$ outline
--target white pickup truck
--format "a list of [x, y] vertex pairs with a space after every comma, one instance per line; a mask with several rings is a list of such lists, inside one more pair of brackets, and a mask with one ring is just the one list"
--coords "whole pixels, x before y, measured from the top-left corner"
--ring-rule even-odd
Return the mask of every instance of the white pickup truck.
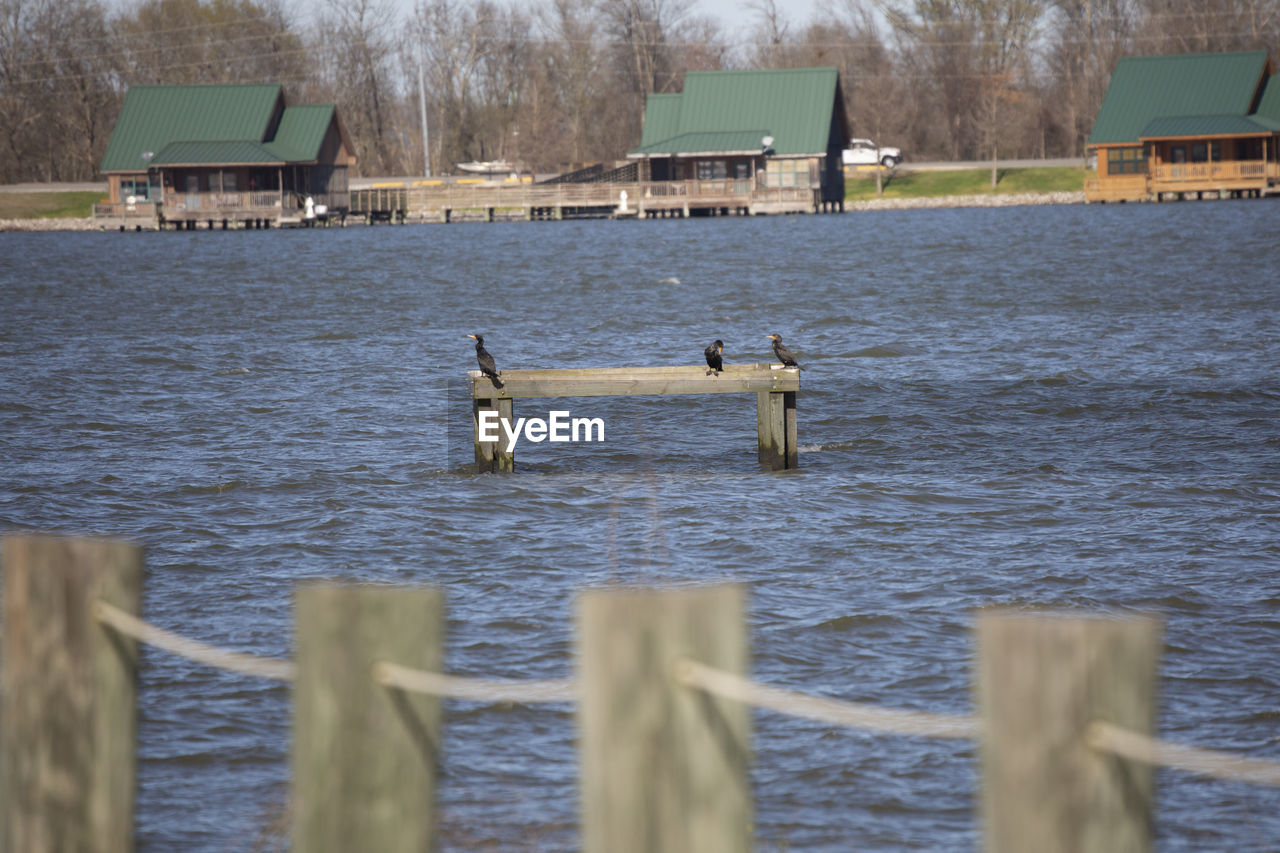
[[878, 163], [886, 167], [894, 167], [903, 160], [900, 149], [895, 147], [879, 146], [873, 141], [869, 139], [852, 139], [848, 147], [842, 151], [842, 160], [844, 166], [874, 165]]

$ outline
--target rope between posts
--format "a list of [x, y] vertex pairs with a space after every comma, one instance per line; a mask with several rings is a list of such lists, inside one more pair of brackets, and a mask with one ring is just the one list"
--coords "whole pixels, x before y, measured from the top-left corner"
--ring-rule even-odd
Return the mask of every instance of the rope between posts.
[[[684, 658], [675, 664], [674, 677], [677, 683], [752, 706], [792, 716], [866, 730], [948, 739], [976, 739], [980, 733], [980, 721], [972, 716], [898, 710], [819, 697], [770, 686]], [[1095, 721], [1086, 729], [1085, 742], [1090, 748], [1148, 764], [1214, 778], [1280, 787], [1280, 763], [1164, 741], [1105, 722]], [[579, 698], [578, 685], [574, 679], [516, 681], [467, 678], [409, 668], [384, 661], [374, 665], [373, 678], [378, 685], [448, 698], [497, 703], [543, 703], [576, 702]], [[295, 681], [297, 668], [293, 662], [233, 652], [195, 641], [152, 625], [108, 603], [96, 601], [93, 614], [99, 622], [125, 636], [205, 665], [246, 675], [280, 681]]]
[[969, 739], [977, 737], [979, 730], [978, 720], [970, 716], [887, 709], [882, 707], [817, 697], [769, 686], [683, 658], [675, 665], [675, 678], [678, 683], [746, 704], [794, 716], [855, 728], [906, 735], [916, 735], [936, 738]]
[[1250, 758], [1231, 753], [1195, 747], [1163, 741], [1105, 722], [1095, 721], [1086, 730], [1086, 741], [1090, 747], [1147, 764], [1167, 767], [1189, 773], [1221, 779], [1280, 787], [1280, 762]]
[[513, 681], [470, 678], [414, 669], [383, 661], [373, 665], [374, 682], [385, 687], [449, 698], [498, 703], [518, 703], [525, 704], [540, 703], [573, 702], [579, 698], [576, 683], [573, 679]]
[[104, 601], [96, 601], [94, 607], [94, 615], [98, 621], [124, 635], [193, 661], [217, 668], [246, 675], [280, 681], [294, 681], [296, 672], [296, 666], [290, 661], [265, 658], [225, 650], [189, 639], [152, 625]]
[[[785, 714], [851, 727], [899, 734], [946, 738], [977, 738], [980, 733], [980, 721], [973, 717], [906, 711], [820, 698], [767, 686], [684, 658], [676, 664], [675, 678], [677, 682], [726, 698]], [[1086, 729], [1085, 742], [1089, 747], [1140, 762], [1213, 778], [1280, 787], [1280, 762], [1258, 759], [1164, 741], [1105, 722], [1095, 721]]]

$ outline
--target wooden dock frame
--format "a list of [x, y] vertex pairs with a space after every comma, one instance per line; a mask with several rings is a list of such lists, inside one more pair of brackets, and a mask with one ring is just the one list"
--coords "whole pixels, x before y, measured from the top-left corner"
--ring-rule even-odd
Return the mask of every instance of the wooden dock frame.
[[508, 472], [514, 470], [514, 453], [505, 434], [501, 434], [497, 442], [480, 442], [481, 411], [492, 410], [507, 423], [513, 423], [513, 399], [518, 398], [734, 393], [755, 393], [757, 397], [758, 458], [762, 466], [775, 470], [798, 468], [796, 393], [800, 387], [799, 369], [776, 364], [727, 364], [721, 373], [709, 374], [706, 366], [681, 366], [634, 368], [541, 369], [501, 371], [502, 388], [476, 370], [468, 371], [473, 401], [473, 440], [476, 465], [483, 472]]

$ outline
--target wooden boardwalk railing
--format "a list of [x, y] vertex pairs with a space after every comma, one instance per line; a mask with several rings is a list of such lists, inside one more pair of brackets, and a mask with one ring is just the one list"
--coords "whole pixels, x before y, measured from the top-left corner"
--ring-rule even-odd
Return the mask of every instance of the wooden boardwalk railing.
[[[1153, 736], [1161, 625], [1156, 619], [987, 609], [977, 617], [977, 716], [897, 710], [802, 694], [750, 681], [745, 587], [733, 584], [697, 588], [589, 590], [577, 598], [576, 677], [562, 681], [512, 682], [443, 675], [445, 614], [441, 592], [429, 588], [307, 584], [296, 595], [296, 661], [268, 661], [254, 676], [294, 679], [292, 849], [309, 853], [432, 850], [436, 769], [443, 733], [441, 705], [450, 696], [475, 701], [577, 703], [584, 849], [588, 853], [747, 853], [753, 846], [750, 707], [899, 736], [975, 739], [981, 743], [983, 848], [990, 853], [1140, 853], [1151, 850], [1155, 821], [1153, 765], [1280, 788], [1280, 763], [1158, 741]], [[0, 680], [0, 852], [128, 853], [133, 847], [138, 643], [144, 641], [203, 662], [246, 672], [246, 655], [221, 652], [137, 621], [143, 573], [142, 549], [124, 543], [14, 535], [3, 540], [3, 667]]]

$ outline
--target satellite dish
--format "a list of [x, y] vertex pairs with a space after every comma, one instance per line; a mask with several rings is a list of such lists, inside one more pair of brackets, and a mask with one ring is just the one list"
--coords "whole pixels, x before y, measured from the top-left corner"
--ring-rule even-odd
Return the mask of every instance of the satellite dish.
[[149, 163], [154, 157], [154, 152], [150, 151], [143, 151], [140, 158]]
[[774, 137], [770, 136], [764, 136], [761, 143], [763, 149], [767, 150], [773, 145], [774, 141]]

